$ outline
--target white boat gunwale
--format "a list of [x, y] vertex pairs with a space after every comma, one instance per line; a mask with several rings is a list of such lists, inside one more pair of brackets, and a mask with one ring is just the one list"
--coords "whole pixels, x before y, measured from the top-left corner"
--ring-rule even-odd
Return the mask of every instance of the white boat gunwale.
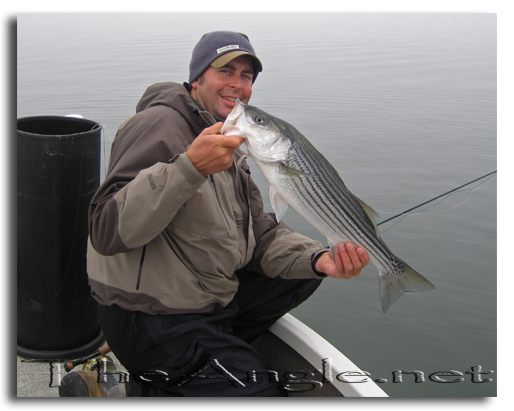
[[[324, 359], [330, 359], [331, 375], [329, 379], [331, 384], [345, 397], [389, 397], [370, 377], [365, 376], [364, 372], [340, 351], [330, 343], [309, 327], [290, 314], [286, 314], [268, 329], [271, 332], [294, 350], [320, 372]], [[348, 382], [345, 382], [345, 375], [347, 378]]]

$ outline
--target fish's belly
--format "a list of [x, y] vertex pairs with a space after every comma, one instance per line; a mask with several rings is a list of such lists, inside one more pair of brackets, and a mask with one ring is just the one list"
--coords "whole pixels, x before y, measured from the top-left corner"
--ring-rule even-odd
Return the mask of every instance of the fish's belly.
[[341, 224], [330, 208], [330, 202], [327, 200], [326, 195], [316, 190], [316, 180], [311, 177], [307, 177], [298, 175], [289, 175], [282, 173], [280, 167], [269, 167], [264, 174], [270, 184], [278, 195], [295, 211], [321, 233], [331, 242], [350, 241], [355, 241], [342, 228]]

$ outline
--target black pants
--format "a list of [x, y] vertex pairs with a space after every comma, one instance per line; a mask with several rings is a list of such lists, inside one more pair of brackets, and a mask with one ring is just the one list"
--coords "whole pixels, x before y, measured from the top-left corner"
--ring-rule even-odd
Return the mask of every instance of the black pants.
[[233, 301], [224, 309], [207, 313], [191, 314], [153, 315], [121, 309], [117, 306], [99, 306], [100, 322], [108, 343], [113, 352], [130, 373], [130, 380], [127, 389], [130, 396], [186, 396], [190, 397], [279, 396], [285, 395], [278, 382], [266, 378], [256, 381], [248, 377], [259, 371], [265, 371], [270, 369], [250, 343], [279, 318], [305, 300], [318, 288], [321, 279], [295, 280], [272, 279], [250, 272], [239, 272], [240, 287]]

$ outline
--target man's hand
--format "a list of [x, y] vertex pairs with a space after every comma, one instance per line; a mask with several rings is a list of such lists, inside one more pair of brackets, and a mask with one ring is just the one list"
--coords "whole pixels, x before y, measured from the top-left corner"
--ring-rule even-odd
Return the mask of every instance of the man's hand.
[[347, 279], [360, 275], [361, 271], [369, 262], [368, 256], [364, 248], [360, 247], [356, 248], [352, 242], [345, 243], [340, 242], [334, 250], [335, 260], [333, 257], [331, 252], [327, 252], [321, 255], [316, 262], [316, 270], [325, 274], [336, 278]]
[[243, 138], [236, 136], [229, 136], [218, 134], [224, 124], [220, 122], [203, 130], [201, 134], [194, 140], [190, 147], [186, 152], [190, 160], [197, 170], [205, 177], [209, 175], [223, 171], [231, 167], [233, 160], [233, 151], [244, 142]]

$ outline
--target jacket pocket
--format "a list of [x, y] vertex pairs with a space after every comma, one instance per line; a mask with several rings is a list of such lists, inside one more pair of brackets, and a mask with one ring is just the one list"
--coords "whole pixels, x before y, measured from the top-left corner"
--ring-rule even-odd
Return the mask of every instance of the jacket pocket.
[[221, 203], [218, 191], [214, 178], [214, 177], [211, 173], [210, 178], [215, 193], [218, 205], [225, 220], [227, 225], [227, 228], [230, 232], [231, 229], [227, 216], [225, 212]]
[[136, 290], [139, 290], [140, 286], [141, 279], [143, 268], [144, 261], [146, 252], [146, 249], [147, 245], [144, 245], [142, 251], [142, 253], [139, 266], [138, 275], [137, 279]]

